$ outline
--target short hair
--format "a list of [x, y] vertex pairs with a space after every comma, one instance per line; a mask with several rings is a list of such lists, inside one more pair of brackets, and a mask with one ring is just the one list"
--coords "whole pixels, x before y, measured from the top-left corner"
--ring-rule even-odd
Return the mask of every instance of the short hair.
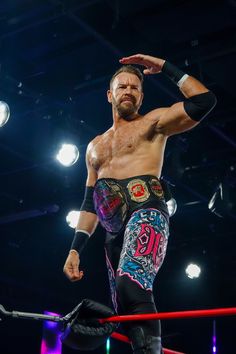
[[114, 73], [110, 81], [110, 89], [116, 76], [121, 73], [124, 72], [130, 73], [136, 75], [139, 79], [141, 83], [141, 88], [143, 85], [143, 75], [141, 71], [138, 68], [131, 65], [123, 65]]

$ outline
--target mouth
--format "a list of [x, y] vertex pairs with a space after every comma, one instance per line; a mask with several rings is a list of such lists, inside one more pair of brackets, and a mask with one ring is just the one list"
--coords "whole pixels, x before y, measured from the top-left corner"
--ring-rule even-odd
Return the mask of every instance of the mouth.
[[134, 103], [130, 100], [122, 100], [121, 104], [122, 103], [129, 103], [133, 104]]
[[121, 103], [130, 103], [134, 104], [135, 103], [133, 98], [127, 97], [125, 99], [124, 97], [121, 101]]

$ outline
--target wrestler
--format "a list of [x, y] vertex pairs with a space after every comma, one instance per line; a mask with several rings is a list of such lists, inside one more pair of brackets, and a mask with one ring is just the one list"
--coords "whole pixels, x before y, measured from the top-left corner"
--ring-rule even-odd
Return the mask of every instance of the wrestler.
[[[64, 266], [64, 272], [71, 281], [80, 280], [83, 276], [83, 272], [79, 270], [80, 260], [79, 256], [88, 239], [95, 230], [99, 221], [107, 232], [105, 247], [109, 278], [114, 308], [121, 314], [139, 314], [156, 312], [152, 289], [154, 280], [165, 256], [169, 233], [169, 221], [165, 198], [160, 180], [165, 147], [168, 137], [192, 129], [212, 110], [216, 103], [216, 97], [203, 84], [193, 77], [186, 74], [170, 63], [162, 59], [142, 54], [137, 54], [119, 60], [123, 66], [112, 76], [107, 94], [108, 101], [112, 107], [113, 123], [112, 127], [89, 143], [86, 154], [86, 159], [88, 174], [85, 194], [75, 235], [70, 251]], [[137, 67], [133, 67], [131, 63], [144, 66], [144, 75], [157, 74], [161, 72], [177, 85], [185, 98], [182, 102], [176, 103], [169, 107], [157, 108], [143, 115], [138, 114], [143, 100], [143, 75]], [[161, 343], [160, 321], [146, 321], [139, 323], [130, 323], [125, 326], [132, 343], [133, 353], [138, 354], [162, 354]]]

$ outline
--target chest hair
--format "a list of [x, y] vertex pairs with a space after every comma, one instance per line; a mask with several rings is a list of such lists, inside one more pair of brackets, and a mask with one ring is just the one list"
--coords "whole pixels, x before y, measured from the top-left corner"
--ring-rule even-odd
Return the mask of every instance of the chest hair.
[[93, 167], [97, 170], [103, 165], [109, 164], [112, 158], [117, 157], [121, 157], [128, 154], [135, 152], [143, 142], [147, 141], [151, 142], [154, 138], [156, 134], [154, 124], [149, 123], [141, 121], [134, 121], [120, 127], [115, 131], [109, 130], [101, 136], [98, 142], [94, 146], [91, 152], [91, 156], [90, 160]]

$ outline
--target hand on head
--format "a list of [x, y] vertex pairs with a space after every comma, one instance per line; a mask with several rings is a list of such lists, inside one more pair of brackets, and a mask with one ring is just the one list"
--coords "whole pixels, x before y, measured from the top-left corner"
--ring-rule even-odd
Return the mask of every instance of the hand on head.
[[142, 54], [136, 54], [128, 57], [124, 57], [119, 60], [120, 63], [123, 64], [135, 64], [142, 65], [146, 67], [147, 68], [143, 70], [143, 72], [145, 75], [154, 74], [161, 72], [162, 67], [164, 64], [165, 60], [151, 56]]

